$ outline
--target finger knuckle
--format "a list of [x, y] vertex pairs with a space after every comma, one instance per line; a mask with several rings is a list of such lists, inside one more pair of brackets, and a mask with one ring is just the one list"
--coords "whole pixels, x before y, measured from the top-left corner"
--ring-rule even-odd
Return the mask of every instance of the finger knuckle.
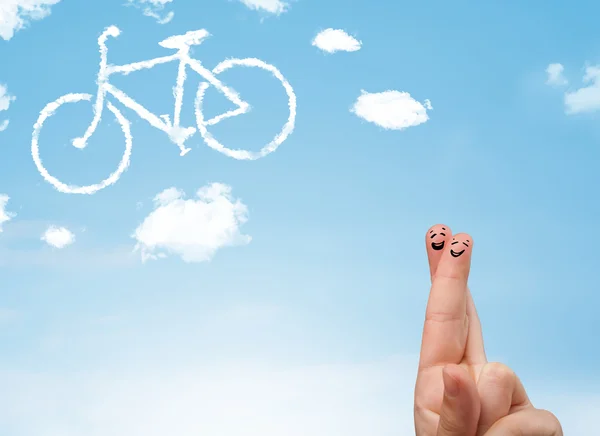
[[445, 416], [442, 416], [440, 420], [439, 425], [440, 429], [444, 432], [441, 434], [450, 435], [463, 435], [464, 431], [463, 425], [456, 420]]
[[544, 422], [546, 422], [549, 428], [554, 432], [551, 436], [563, 436], [563, 431], [562, 426], [558, 418], [551, 412], [547, 410], [543, 409], [539, 409], [539, 412], [543, 417]]
[[465, 278], [464, 273], [457, 269], [445, 270], [441, 271], [440, 271], [439, 267], [433, 277], [434, 281], [442, 286], [447, 287], [452, 286], [457, 284], [460, 285], [464, 282]]
[[491, 382], [502, 383], [514, 379], [516, 375], [513, 370], [506, 365], [498, 362], [491, 362], [486, 364], [482, 372], [482, 377], [484, 377]]
[[464, 322], [462, 314], [450, 311], [433, 311], [429, 310], [431, 311], [427, 311], [425, 319], [426, 322], [430, 322], [435, 324], [438, 323], [446, 323], [451, 322], [460, 323]]

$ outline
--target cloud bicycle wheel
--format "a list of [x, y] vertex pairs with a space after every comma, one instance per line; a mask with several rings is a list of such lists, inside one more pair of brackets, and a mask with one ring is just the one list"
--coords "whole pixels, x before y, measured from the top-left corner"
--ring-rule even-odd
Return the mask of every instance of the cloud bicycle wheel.
[[109, 102], [107, 102], [106, 108], [113, 114], [121, 128], [124, 135], [125, 145], [125, 151], [116, 170], [105, 179], [98, 183], [85, 186], [70, 185], [63, 182], [49, 173], [42, 163], [39, 152], [39, 136], [45, 122], [49, 117], [53, 116], [58, 109], [65, 104], [76, 103], [84, 101], [91, 101], [93, 96], [89, 94], [67, 94], [48, 104], [44, 108], [34, 126], [31, 149], [33, 160], [38, 170], [44, 179], [59, 191], [64, 193], [73, 194], [93, 194], [102, 189], [115, 183], [128, 167], [132, 149], [132, 139], [129, 121], [122, 115], [120, 111]]
[[203, 112], [203, 101], [204, 95], [209, 86], [207, 82], [203, 82], [199, 85], [195, 102], [195, 110], [198, 129], [202, 137], [208, 146], [230, 157], [240, 160], [255, 160], [263, 157], [275, 151], [287, 138], [293, 131], [295, 126], [296, 110], [296, 97], [292, 87], [286, 79], [277, 68], [259, 59], [254, 58], [234, 59], [228, 59], [220, 63], [212, 70], [213, 74], [217, 75], [235, 66], [250, 67], [261, 68], [271, 73], [274, 77], [280, 81], [286, 92], [288, 98], [289, 116], [281, 131], [267, 144], [258, 151], [250, 151], [242, 149], [231, 149], [220, 143], [208, 130], [206, 121]]

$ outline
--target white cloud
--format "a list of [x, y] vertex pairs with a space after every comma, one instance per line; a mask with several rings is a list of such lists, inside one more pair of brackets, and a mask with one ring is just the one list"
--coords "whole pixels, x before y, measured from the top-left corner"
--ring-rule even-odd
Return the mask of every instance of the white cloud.
[[255, 10], [262, 10], [274, 14], [278, 15], [284, 12], [288, 9], [289, 4], [280, 0], [239, 0], [249, 8]]
[[159, 14], [162, 12], [166, 5], [172, 3], [173, 0], [128, 0], [128, 4], [138, 7], [142, 10], [144, 15], [148, 16], [155, 19], [159, 24], [166, 24], [170, 22], [174, 17], [174, 12], [172, 11], [168, 12], [166, 15], [162, 16]]
[[[16, 97], [9, 94], [6, 85], [0, 84], [0, 112], [5, 111], [9, 109], [11, 103], [16, 100]], [[9, 120], [0, 121], [0, 132], [6, 130], [9, 124]], [[3, 6], [0, 6], [0, 10], [1, 8]]]
[[361, 46], [361, 42], [345, 32], [345, 30], [329, 28], [318, 33], [312, 42], [312, 45], [317, 47], [325, 52], [332, 53], [339, 51], [343, 51], [352, 52], [360, 50]]
[[546, 84], [553, 86], [563, 86], [568, 84], [568, 81], [563, 74], [564, 70], [564, 66], [559, 63], [552, 63], [554, 64], [549, 64], [547, 68], [546, 67], [547, 79]]
[[583, 78], [583, 83], [589, 83], [589, 85], [572, 92], [565, 92], [565, 110], [567, 114], [575, 114], [596, 111], [600, 109], [600, 66], [588, 66], [585, 70], [585, 74]]
[[399, 130], [425, 123], [429, 118], [426, 110], [433, 110], [429, 100], [425, 100], [424, 104], [413, 99], [408, 92], [404, 92], [389, 90], [381, 93], [370, 93], [363, 91], [351, 109], [353, 113], [367, 121], [374, 123], [385, 129]]
[[75, 240], [75, 235], [66, 228], [62, 227], [50, 226], [41, 237], [41, 240], [54, 247], [60, 249], [72, 244]]
[[0, 37], [8, 41], [14, 36], [14, 33], [26, 27], [30, 21], [39, 20], [48, 16], [51, 12], [50, 7], [60, 2], [60, 0], [0, 0]]
[[136, 249], [141, 252], [143, 260], [165, 257], [169, 252], [178, 255], [186, 262], [201, 262], [210, 260], [218, 249], [227, 246], [242, 245], [251, 242], [251, 237], [240, 233], [240, 226], [247, 221], [247, 207], [239, 200], [232, 199], [230, 186], [219, 183], [213, 183], [199, 189], [196, 194], [198, 199], [183, 200], [184, 193], [176, 188], [168, 188], [154, 197], [155, 208], [135, 231], [133, 237], [137, 240]]
[[2, 225], [6, 222], [13, 218], [16, 214], [7, 211], [6, 208], [8, 202], [10, 198], [8, 195], [4, 194], [0, 194], [0, 232], [4, 231], [3, 230]]
[[10, 105], [16, 98], [8, 93], [8, 91], [6, 85], [0, 84], [0, 111], [5, 111], [9, 109]]

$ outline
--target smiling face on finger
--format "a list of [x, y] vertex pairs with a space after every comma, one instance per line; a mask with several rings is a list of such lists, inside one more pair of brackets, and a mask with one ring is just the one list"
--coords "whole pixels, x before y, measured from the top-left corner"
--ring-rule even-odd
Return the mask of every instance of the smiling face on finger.
[[447, 232], [447, 228], [441, 225], [437, 225], [432, 227], [428, 233], [429, 242], [430, 242], [432, 249], [438, 251], [443, 250], [445, 243]]
[[466, 250], [470, 247], [471, 241], [465, 237], [461, 237], [461, 235], [456, 235], [458, 236], [453, 237], [450, 246], [450, 254], [455, 258], [459, 257], [464, 254]]

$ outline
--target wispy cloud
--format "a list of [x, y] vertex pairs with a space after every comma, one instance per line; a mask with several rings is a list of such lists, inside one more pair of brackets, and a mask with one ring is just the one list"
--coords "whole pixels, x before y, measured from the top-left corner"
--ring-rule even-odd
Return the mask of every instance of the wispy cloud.
[[2, 225], [12, 219], [16, 214], [8, 211], [6, 210], [7, 204], [10, 198], [8, 195], [4, 194], [0, 194], [0, 232], [4, 231], [3, 230]]
[[162, 16], [161, 15], [166, 5], [172, 3], [173, 0], [128, 0], [128, 4], [135, 6], [142, 9], [144, 15], [153, 18], [160, 24], [167, 24], [174, 18], [174, 14], [173, 10]]
[[[0, 84], [0, 113], [9, 109], [11, 103], [16, 100], [16, 97], [9, 94], [6, 85]], [[0, 132], [6, 130], [9, 124], [9, 119], [4, 120], [0, 121]]]
[[333, 53], [339, 51], [353, 52], [360, 50], [362, 43], [351, 35], [347, 34], [344, 30], [329, 28], [318, 33], [312, 42], [312, 45], [328, 53]]
[[45, 242], [49, 245], [56, 248], [60, 249], [72, 244], [75, 240], [75, 235], [70, 231], [64, 227], [49, 226], [40, 239]]
[[[131, 244], [107, 245], [95, 245], [78, 244], [67, 250], [60, 250], [52, 249], [50, 244], [39, 236], [45, 234], [49, 227], [49, 222], [42, 220], [38, 221], [21, 219], [11, 222], [10, 228], [5, 231], [0, 238], [0, 267], [23, 270], [29, 270], [33, 268], [55, 270], [62, 270], [93, 271], [136, 267], [140, 265], [139, 257], [132, 253]], [[8, 212], [9, 219], [17, 215]], [[3, 209], [0, 201], [0, 216]]]
[[576, 114], [596, 111], [600, 109], [600, 66], [586, 66], [585, 73], [583, 79], [583, 83], [587, 83], [589, 86], [582, 87], [572, 92], [566, 92], [564, 97], [565, 105], [565, 110], [567, 114]]
[[[0, 398], [0, 421], [3, 427], [25, 435], [97, 436], [166, 435], [189, 436], [203, 434], [214, 436], [329, 436], [333, 435], [362, 436], [366, 435], [389, 436], [414, 434], [413, 413], [413, 397], [416, 357], [398, 355], [370, 362], [311, 365], [284, 365], [261, 361], [221, 361], [217, 364], [152, 366], [148, 365], [142, 370], [78, 371], [70, 375], [3, 369], [0, 373], [3, 394]], [[550, 410], [561, 420], [565, 434], [576, 436], [588, 436], [596, 433], [595, 417], [600, 409], [600, 396], [564, 391], [560, 396], [548, 392], [529, 392], [536, 406]]]
[[278, 15], [282, 13], [287, 11], [289, 4], [280, 0], [240, 0], [244, 5], [253, 10], [261, 10], [273, 14]]
[[[412, 408], [412, 389], [416, 365], [410, 360], [399, 356], [362, 364], [299, 365], [291, 367], [260, 362], [228, 361], [213, 365], [159, 369], [148, 368], [134, 373], [86, 373], [79, 371], [77, 375], [65, 376], [9, 371], [0, 372], [3, 394], [0, 399], [0, 419], [3, 425], [16, 430], [18, 434], [48, 434], [66, 436], [136, 435], [159, 436], [170, 434], [189, 436], [202, 434], [214, 436], [296, 436], [367, 435], [388, 436], [413, 433]], [[51, 396], [55, 401], [46, 401]]]
[[403, 92], [391, 90], [378, 93], [369, 93], [363, 90], [351, 110], [357, 116], [386, 129], [395, 130], [401, 130], [424, 123], [429, 119], [427, 110], [433, 110], [429, 100], [425, 100], [423, 104], [412, 98], [408, 92]]
[[2, 0], [0, 3], [0, 37], [7, 41], [11, 39], [16, 32], [26, 27], [31, 21], [40, 20], [50, 15], [51, 11], [50, 7], [60, 2], [62, 0]]
[[18, 311], [11, 309], [0, 307], [0, 323], [9, 323], [14, 321], [18, 319], [20, 314]]
[[86, 273], [91, 271], [105, 273], [110, 270], [118, 270], [124, 268], [130, 271], [140, 264], [139, 257], [132, 255], [130, 245], [121, 245], [110, 248], [81, 248], [77, 250], [69, 250], [27, 249], [9, 248], [0, 246], [0, 266], [5, 268], [9, 267], [14, 270], [29, 271], [33, 268], [71, 273], [75, 270], [79, 273]]
[[198, 199], [183, 200], [184, 193], [176, 188], [169, 188], [160, 193], [154, 198], [155, 208], [135, 231], [133, 237], [137, 240], [136, 249], [141, 252], [143, 260], [165, 257], [169, 252], [178, 255], [186, 262], [201, 262], [210, 260], [218, 249], [227, 246], [242, 245], [250, 242], [251, 237], [240, 233], [240, 226], [247, 221], [247, 207], [239, 200], [235, 200], [231, 194], [231, 187], [220, 183], [213, 183], [199, 189], [196, 194]]
[[16, 98], [8, 93], [7, 86], [2, 84], [0, 84], [0, 111], [7, 111], [10, 106], [10, 105]]
[[552, 63], [546, 68], [547, 78], [546, 84], [553, 86], [563, 86], [568, 84], [568, 80], [566, 78], [563, 74], [564, 70], [564, 66], [559, 63]]

